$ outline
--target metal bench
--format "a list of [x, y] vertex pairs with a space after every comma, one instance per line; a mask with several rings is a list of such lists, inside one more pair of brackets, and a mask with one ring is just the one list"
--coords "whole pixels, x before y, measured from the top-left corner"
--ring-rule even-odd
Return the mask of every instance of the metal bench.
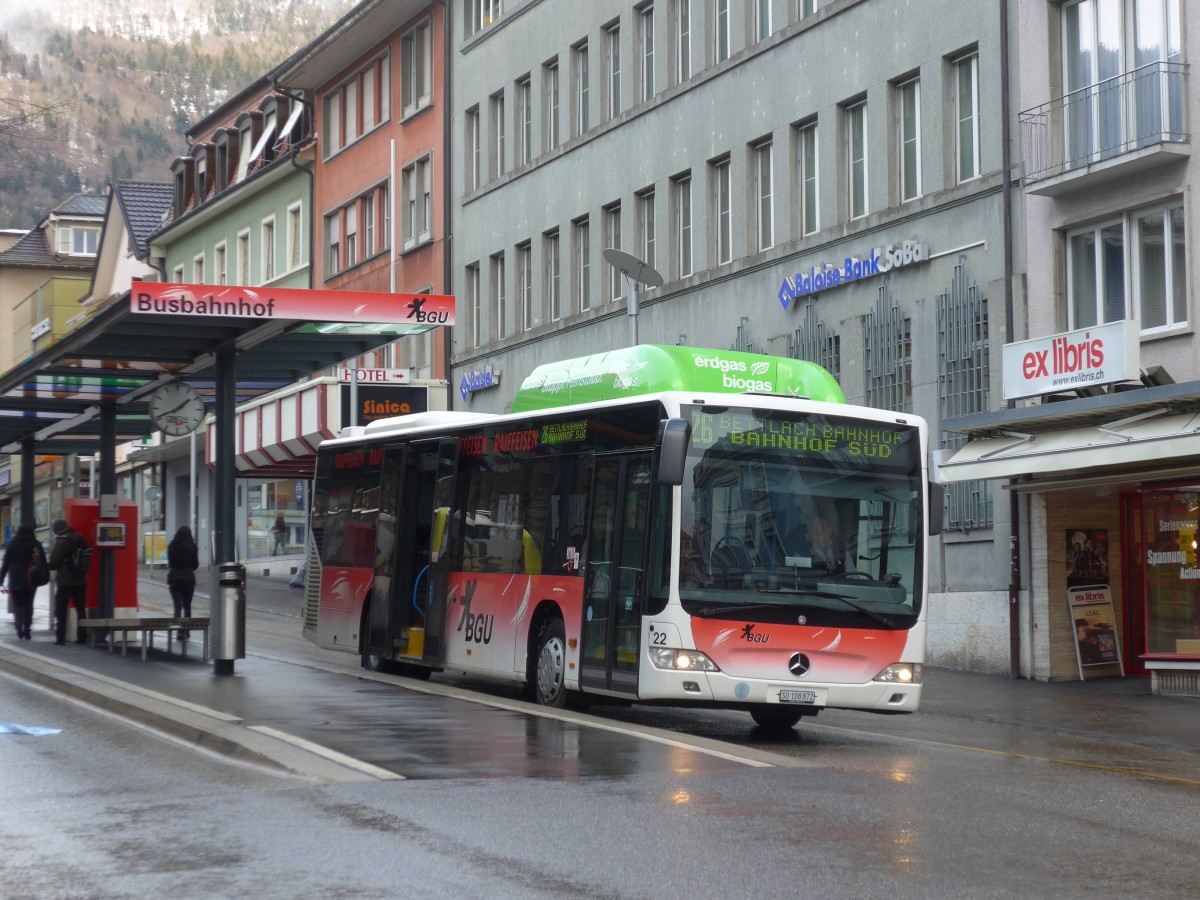
[[[140, 633], [141, 656], [143, 661], [147, 661], [149, 649], [153, 649], [153, 635], [157, 632], [167, 632], [167, 653], [171, 652], [172, 638], [179, 642], [181, 655], [186, 656], [187, 642], [178, 637], [179, 632], [201, 632], [203, 661], [207, 662], [209, 657], [209, 639], [210, 617], [125, 617], [121, 618], [87, 619], [79, 622], [77, 626], [89, 629], [89, 644], [95, 648], [97, 634], [100, 629], [106, 629], [114, 635], [121, 632], [122, 656], [126, 655], [130, 632]], [[110, 654], [113, 649], [114, 639], [108, 642]]]

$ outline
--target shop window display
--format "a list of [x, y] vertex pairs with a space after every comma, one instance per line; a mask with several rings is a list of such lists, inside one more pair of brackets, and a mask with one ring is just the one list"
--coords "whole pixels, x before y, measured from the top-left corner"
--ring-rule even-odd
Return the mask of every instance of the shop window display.
[[1150, 654], [1194, 654], [1200, 651], [1200, 552], [1197, 547], [1200, 536], [1200, 488], [1143, 494], [1147, 649]]

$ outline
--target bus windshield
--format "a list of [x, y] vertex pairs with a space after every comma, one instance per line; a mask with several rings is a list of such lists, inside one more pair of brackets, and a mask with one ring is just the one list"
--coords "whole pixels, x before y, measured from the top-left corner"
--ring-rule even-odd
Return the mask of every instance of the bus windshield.
[[921, 515], [922, 479], [918, 429], [912, 426], [827, 415], [705, 405], [684, 408], [693, 430], [682, 491], [679, 593], [684, 607], [691, 615], [869, 628], [909, 628], [916, 622], [922, 593], [920, 562], [925, 525]]

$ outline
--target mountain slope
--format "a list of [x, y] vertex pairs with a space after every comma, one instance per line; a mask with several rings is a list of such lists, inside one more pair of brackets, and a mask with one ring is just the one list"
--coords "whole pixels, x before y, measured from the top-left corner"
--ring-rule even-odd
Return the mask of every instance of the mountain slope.
[[83, 5], [44, 3], [0, 11], [0, 228], [28, 228], [69, 195], [82, 190], [99, 192], [112, 177], [168, 181], [170, 160], [187, 150], [182, 135], [186, 127], [314, 38], [355, 5], [355, 0], [196, 0], [182, 5], [172, 0], [95, 0]]

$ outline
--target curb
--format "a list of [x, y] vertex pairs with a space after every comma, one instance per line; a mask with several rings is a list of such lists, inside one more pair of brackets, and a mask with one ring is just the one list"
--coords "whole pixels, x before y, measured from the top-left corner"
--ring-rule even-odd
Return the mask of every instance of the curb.
[[141, 725], [238, 763], [269, 769], [277, 773], [329, 784], [402, 779], [398, 775], [276, 731], [246, 726], [241, 718], [130, 685], [66, 663], [56, 662], [15, 647], [0, 646], [0, 671]]

